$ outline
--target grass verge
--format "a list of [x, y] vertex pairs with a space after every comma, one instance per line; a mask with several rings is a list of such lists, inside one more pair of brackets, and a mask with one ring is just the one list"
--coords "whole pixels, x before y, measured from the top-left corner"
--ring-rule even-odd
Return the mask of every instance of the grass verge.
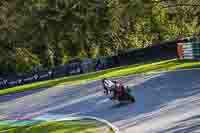
[[108, 78], [120, 76], [124, 76], [132, 74], [137, 74], [151, 72], [170, 71], [174, 70], [185, 69], [196, 68], [200, 68], [200, 61], [196, 61], [184, 60], [180, 61], [175, 59], [173, 59], [169, 60], [155, 61], [150, 62], [142, 63], [126, 66], [119, 67], [91, 73], [74, 76], [70, 76], [62, 78], [51, 80], [39, 82], [34, 83], [20, 86], [10, 88], [2, 90], [0, 90], [0, 95], [4, 95], [9, 94], [26, 91], [27, 90], [31, 90], [41, 88], [46, 88], [54, 86], [62, 83], [69, 84], [78, 84], [93, 80], [101, 79], [106, 77]]
[[[6, 122], [0, 121], [0, 133], [101, 133], [103, 129], [103, 131], [105, 133], [113, 133], [113, 132], [110, 128], [106, 127], [101, 128], [103, 127], [101, 126], [106, 126], [102, 124], [92, 120], [84, 120], [78, 121], [80, 120], [75, 120], [73, 121], [67, 121], [51, 122], [47, 122], [41, 121], [37, 122], [21, 121], [15, 122], [17, 121], [10, 121]], [[20, 123], [23, 123], [21, 126], [20, 127]], [[27, 125], [25, 124], [24, 123], [27, 123]]]

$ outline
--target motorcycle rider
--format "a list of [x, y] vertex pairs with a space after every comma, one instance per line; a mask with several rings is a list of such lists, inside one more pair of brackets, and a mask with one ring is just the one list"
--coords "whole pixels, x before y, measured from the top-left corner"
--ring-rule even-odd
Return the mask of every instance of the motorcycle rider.
[[106, 94], [107, 96], [109, 93], [109, 91], [113, 91], [113, 97], [110, 98], [112, 99], [116, 99], [120, 97], [125, 92], [125, 88], [121, 82], [119, 81], [110, 80], [105, 78], [102, 80], [103, 86], [103, 87], [105, 91], [104, 91]]
[[111, 92], [111, 88], [115, 86], [114, 82], [110, 80], [107, 79], [107, 78], [103, 78], [105, 79], [102, 79], [102, 83], [103, 85], [104, 91], [106, 94], [107, 96], [110, 90]]

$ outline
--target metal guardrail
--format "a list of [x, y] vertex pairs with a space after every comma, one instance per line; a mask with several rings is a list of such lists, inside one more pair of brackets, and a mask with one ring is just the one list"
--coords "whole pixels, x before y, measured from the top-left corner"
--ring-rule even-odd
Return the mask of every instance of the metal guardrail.
[[[103, 58], [103, 59], [106, 63], [107, 64], [103, 64], [103, 69], [101, 66], [100, 70], [110, 68], [126, 65], [134, 64], [140, 62], [148, 61], [158, 59], [169, 59], [176, 58], [177, 56], [176, 50], [176, 46], [175, 42], [171, 41], [173, 42], [167, 42], [163, 44], [154, 45], [151, 47], [149, 47], [128, 52], [120, 53], [120, 54], [116, 56], [112, 56]], [[7, 88], [25, 84], [32, 83], [37, 81], [41, 81], [46, 80], [57, 78], [67, 76], [74, 74], [87, 73], [93, 71], [97, 71], [94, 61], [93, 64], [93, 70], [89, 71], [83, 71], [76, 67], [82, 66], [79, 64], [75, 63], [75, 67], [74, 69], [73, 65], [67, 64], [63, 66], [53, 69], [45, 71], [37, 72], [32, 72], [30, 75], [29, 73], [21, 76], [13, 76], [11, 75], [2, 79], [0, 79], [0, 89], [5, 89]], [[185, 54], [186, 57], [192, 57], [189, 55]], [[100, 59], [95, 59], [98, 60]]]

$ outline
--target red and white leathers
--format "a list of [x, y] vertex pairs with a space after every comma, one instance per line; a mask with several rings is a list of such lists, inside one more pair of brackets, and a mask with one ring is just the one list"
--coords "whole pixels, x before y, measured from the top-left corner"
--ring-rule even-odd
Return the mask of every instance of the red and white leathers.
[[121, 96], [122, 96], [125, 90], [125, 89], [121, 81], [114, 81], [106, 79], [106, 80], [103, 81], [103, 86], [105, 90], [105, 92], [108, 96], [109, 93], [107, 92], [112, 92], [113, 94], [112, 95], [112, 99], [116, 99]]

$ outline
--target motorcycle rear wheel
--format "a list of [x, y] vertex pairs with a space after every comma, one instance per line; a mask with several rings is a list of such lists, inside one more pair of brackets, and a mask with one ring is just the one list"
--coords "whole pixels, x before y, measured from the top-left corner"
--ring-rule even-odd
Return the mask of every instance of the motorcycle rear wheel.
[[130, 93], [126, 93], [117, 100], [121, 101], [125, 101], [130, 102], [132, 103], [135, 102], [135, 97], [129, 94]]

